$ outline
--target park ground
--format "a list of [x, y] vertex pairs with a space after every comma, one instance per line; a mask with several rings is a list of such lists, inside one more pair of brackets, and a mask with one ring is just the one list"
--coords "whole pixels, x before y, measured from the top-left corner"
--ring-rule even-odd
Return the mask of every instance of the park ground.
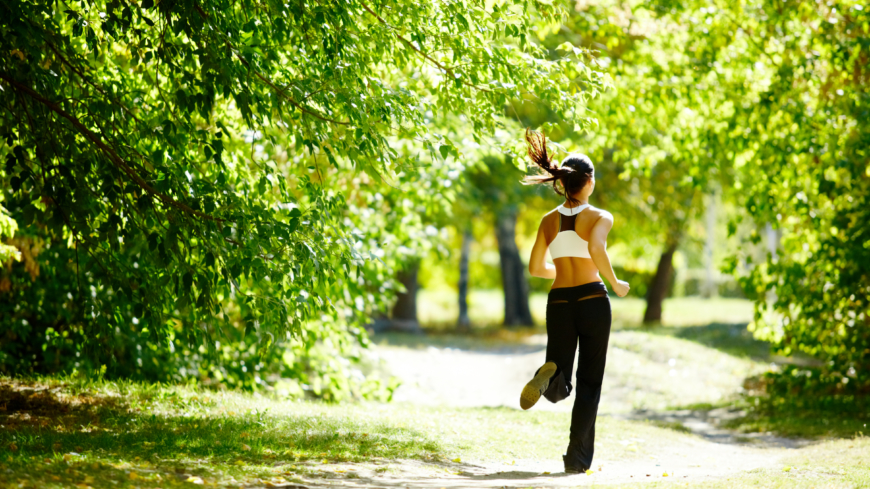
[[[373, 362], [402, 381], [391, 404], [353, 403], [336, 405], [201, 388], [63, 378], [22, 380], [0, 379], [0, 487], [150, 488], [211, 486], [222, 487], [584, 487], [588, 486], [826, 488], [870, 487], [870, 442], [864, 421], [831, 413], [797, 413], [769, 416], [751, 410], [754, 399], [745, 394], [744, 381], [786, 360], [769, 356], [767, 345], [753, 339], [746, 329], [752, 310], [748, 302], [736, 300], [673, 299], [666, 303], [663, 326], [651, 329], [636, 328], [643, 306], [639, 300], [614, 300], [614, 325], [598, 422], [595, 460], [590, 474], [564, 475], [560, 455], [566, 446], [572, 397], [556, 405], [543, 401], [528, 412], [517, 409], [519, 391], [542, 360], [546, 338], [541, 328], [507, 330], [497, 327], [499, 297], [483, 290], [472, 295], [472, 319], [478, 326], [466, 335], [452, 334], [450, 296], [423, 293], [420, 313], [429, 333], [424, 335], [387, 334], [374, 337]], [[543, 296], [532, 297], [534, 312], [542, 313]]]

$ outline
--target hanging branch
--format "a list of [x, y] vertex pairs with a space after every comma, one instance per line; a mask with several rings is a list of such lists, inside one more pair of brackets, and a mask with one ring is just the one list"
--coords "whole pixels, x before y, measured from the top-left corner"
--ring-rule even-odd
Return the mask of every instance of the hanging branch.
[[[281, 88], [276, 85], [270, 80], [254, 68], [239, 52], [226, 36], [223, 36], [227, 47], [232, 51], [234, 56], [240, 60], [255, 76], [279, 94], [292, 105], [304, 113], [323, 121], [341, 125], [350, 125], [351, 121], [340, 121], [329, 118], [317, 112], [298, 102], [294, 99]], [[202, 9], [198, 3], [194, 3], [196, 12], [206, 21], [210, 20], [208, 14]], [[219, 29], [215, 32], [222, 32]]]
[[121, 170], [140, 187], [166, 204], [176, 208], [188, 214], [216, 222], [224, 222], [224, 219], [217, 218], [203, 212], [195, 210], [165, 194], [155, 189], [143, 179], [110, 147], [102, 141], [101, 137], [90, 130], [74, 116], [68, 113], [52, 102], [30, 88], [20, 83], [4, 72], [0, 72], [0, 77], [19, 91], [24, 93], [67, 120], [84, 136], [107, 155], [112, 163]]
[[[442, 64], [418, 48], [410, 41], [399, 34], [395, 33], [395, 37], [422, 57], [429, 61], [437, 67], [445, 72], [455, 79], [456, 75], [453, 69]], [[362, 5], [363, 9], [373, 16], [382, 24], [392, 29], [393, 27], [380, 16], [371, 9], [365, 2], [361, 1], [360, 4]], [[479, 87], [477, 85], [460, 80], [462, 84], [484, 92], [491, 93], [491, 90]]]

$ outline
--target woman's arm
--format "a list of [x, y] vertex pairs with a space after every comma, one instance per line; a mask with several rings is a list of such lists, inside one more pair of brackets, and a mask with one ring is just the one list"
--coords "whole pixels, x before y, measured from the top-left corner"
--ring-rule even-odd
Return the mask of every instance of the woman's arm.
[[556, 279], [556, 271], [555, 266], [546, 262], [546, 258], [547, 244], [543, 229], [543, 219], [538, 231], [537, 236], [529, 260], [529, 271], [530, 275], [541, 278]]
[[630, 287], [628, 283], [617, 279], [612, 267], [612, 265], [606, 250], [606, 239], [613, 224], [613, 216], [609, 213], [602, 211], [602, 215], [592, 228], [588, 245], [589, 254], [599, 271], [610, 284], [619, 297], [624, 297], [628, 292]]

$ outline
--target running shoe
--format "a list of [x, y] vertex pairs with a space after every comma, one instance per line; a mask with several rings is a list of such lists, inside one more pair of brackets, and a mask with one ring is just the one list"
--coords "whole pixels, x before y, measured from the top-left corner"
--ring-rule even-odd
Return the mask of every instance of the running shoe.
[[541, 396], [547, 389], [551, 378], [558, 368], [554, 362], [547, 362], [539, 369], [535, 376], [524, 388], [521, 394], [520, 401], [520, 405], [523, 410], [528, 410], [537, 403]]

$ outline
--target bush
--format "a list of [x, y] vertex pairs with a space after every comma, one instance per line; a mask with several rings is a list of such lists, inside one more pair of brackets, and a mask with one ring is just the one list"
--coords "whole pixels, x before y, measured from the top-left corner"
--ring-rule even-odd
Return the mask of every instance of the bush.
[[21, 262], [6, 262], [0, 270], [0, 358], [0, 374], [12, 376], [45, 375], [77, 372], [104, 376], [109, 379], [175, 382], [197, 382], [214, 387], [277, 390], [291, 397], [309, 396], [331, 401], [350, 399], [388, 400], [396, 386], [395, 380], [382, 379], [363, 351], [369, 340], [365, 331], [325, 316], [321, 320], [307, 323], [296, 336], [288, 338], [262, 338], [270, 334], [247, 326], [236, 303], [230, 300], [223, 308], [224, 321], [198, 324], [205, 333], [221, 330], [214, 340], [206, 343], [187, 336], [178, 319], [168, 321], [172, 332], [167, 340], [159, 339], [137, 319], [134, 305], [115, 301], [113, 328], [96, 328], [92, 323], [98, 320], [79, 294], [88, 293], [94, 300], [110, 298], [116, 291], [99, 286], [87, 273], [75, 276], [76, 251], [59, 241], [46, 238], [33, 229], [26, 229], [16, 237], [16, 246], [23, 251]]

